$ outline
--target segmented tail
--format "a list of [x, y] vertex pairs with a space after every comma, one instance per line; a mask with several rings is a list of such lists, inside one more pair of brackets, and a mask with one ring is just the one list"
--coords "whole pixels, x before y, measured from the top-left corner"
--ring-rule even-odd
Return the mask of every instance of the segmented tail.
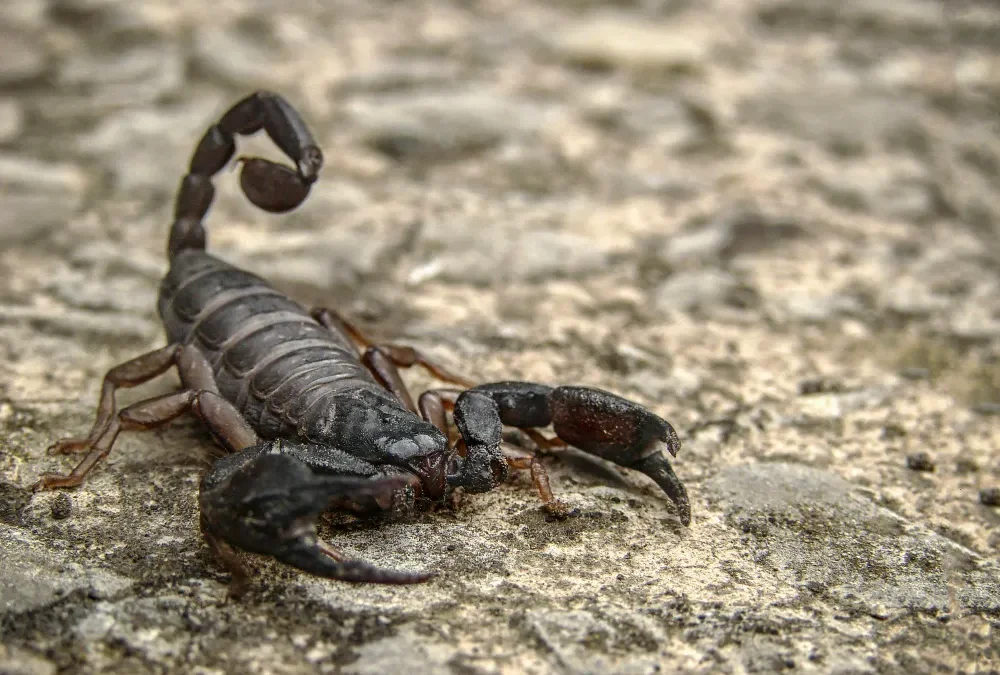
[[233, 158], [236, 149], [235, 135], [251, 135], [264, 128], [271, 140], [296, 164], [293, 168], [255, 157], [238, 159], [242, 164], [240, 180], [242, 191], [258, 208], [275, 213], [290, 211], [298, 206], [306, 199], [323, 163], [322, 154], [298, 112], [280, 95], [267, 92], [256, 92], [238, 102], [207, 130], [193, 153], [188, 172], [182, 179], [175, 204], [174, 219], [168, 241], [168, 257], [172, 259], [183, 250], [205, 250], [207, 237], [203, 222], [216, 193], [211, 179]]

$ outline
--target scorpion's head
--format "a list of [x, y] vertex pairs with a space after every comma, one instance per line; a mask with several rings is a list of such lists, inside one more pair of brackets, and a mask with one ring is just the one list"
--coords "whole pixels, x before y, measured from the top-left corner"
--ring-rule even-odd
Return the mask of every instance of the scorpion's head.
[[415, 496], [437, 501], [446, 496], [449, 488], [461, 488], [470, 493], [487, 492], [506, 480], [509, 474], [508, 463], [501, 450], [501, 437], [502, 425], [496, 404], [488, 395], [467, 391], [460, 396], [455, 408], [454, 422], [461, 435], [459, 447], [454, 450], [450, 449], [449, 440], [436, 426], [397, 408], [391, 408], [391, 417], [383, 420], [382, 427], [387, 432], [375, 442], [395, 466], [402, 467], [419, 477], [421, 494]]
[[412, 426], [406, 435], [399, 437], [386, 436], [376, 439], [376, 445], [381, 444], [383, 452], [390, 456], [392, 464], [413, 473], [419, 480], [419, 494], [414, 496], [437, 501], [444, 496], [446, 485], [446, 474], [449, 451], [449, 443], [447, 437], [433, 425], [422, 421], [411, 420]]
[[402, 406], [387, 393], [362, 390], [329, 406], [316, 406], [300, 423], [300, 427], [311, 442], [332, 447], [366, 464], [381, 467], [388, 473], [400, 471], [411, 476], [407, 483], [408, 500], [415, 498], [438, 500], [445, 495], [449, 440], [438, 428]]
[[419, 485], [414, 486], [417, 498], [440, 500], [446, 491], [446, 474], [449, 455], [449, 440], [437, 427], [405, 410], [393, 406], [381, 405], [368, 410], [368, 418], [377, 418], [369, 427], [374, 431], [372, 444], [377, 455], [375, 461], [379, 464], [388, 464], [411, 473], [419, 479]]

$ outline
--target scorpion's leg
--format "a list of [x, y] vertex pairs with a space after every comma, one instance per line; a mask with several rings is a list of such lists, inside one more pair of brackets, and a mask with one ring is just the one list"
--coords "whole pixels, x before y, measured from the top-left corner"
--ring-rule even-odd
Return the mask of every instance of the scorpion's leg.
[[674, 473], [662, 450], [675, 456], [680, 447], [680, 441], [669, 423], [635, 403], [598, 389], [564, 386], [555, 388], [524, 382], [501, 382], [478, 386], [463, 393], [455, 403], [454, 419], [468, 447], [467, 456], [457, 472], [449, 477], [449, 483], [476, 491], [484, 491], [496, 486], [502, 477], [495, 464], [501, 458], [500, 433], [503, 424], [526, 429], [552, 426], [560, 440], [593, 455], [641, 472], [653, 479], [676, 505], [681, 523], [690, 525], [690, 504], [685, 488]]
[[[44, 474], [34, 486], [36, 490], [78, 486], [95, 466], [109, 454], [119, 433], [124, 430], [147, 430], [171, 421], [188, 410], [192, 411], [207, 424], [214, 437], [228, 450], [233, 451], [255, 444], [257, 440], [256, 434], [232, 405], [219, 396], [211, 369], [204, 356], [191, 346], [173, 346], [169, 361], [161, 354], [155, 364], [159, 368], [157, 375], [176, 363], [183, 383], [188, 388], [179, 392], [137, 402], [114, 414], [113, 388], [109, 404], [112, 412], [103, 426], [86, 445], [87, 455], [68, 475]], [[147, 362], [147, 374], [153, 371], [152, 366]], [[140, 362], [141, 357], [124, 366]], [[147, 356], [166, 351], [160, 350]]]
[[579, 510], [572, 509], [556, 498], [551, 489], [550, 482], [546, 471], [535, 453], [505, 443], [501, 443], [501, 450], [508, 463], [512, 468], [530, 470], [531, 479], [547, 513], [558, 518], [563, 518], [576, 514]]
[[62, 439], [50, 446], [48, 451], [53, 454], [67, 454], [89, 450], [107, 427], [116, 411], [115, 394], [117, 389], [137, 386], [153, 379], [162, 374], [175, 364], [180, 345], [172, 344], [137, 357], [114, 367], [106, 373], [103, 382], [95, 421], [89, 434], [85, 437]]
[[414, 413], [418, 412], [408, 388], [396, 366], [386, 352], [376, 347], [372, 347], [366, 350], [362, 356], [361, 361], [380, 383], [384, 387], [396, 397], [404, 407]]
[[299, 206], [307, 197], [323, 163], [322, 153], [297, 111], [281, 95], [260, 91], [242, 99], [221, 116], [218, 122], [209, 127], [197, 146], [191, 158], [188, 174], [182, 179], [175, 207], [175, 224], [168, 247], [171, 253], [188, 247], [203, 248], [205, 235], [201, 222], [208, 210], [214, 197], [212, 179], [232, 158], [236, 152], [235, 136], [253, 134], [263, 129], [284, 154], [295, 163], [295, 169], [257, 157], [242, 159], [241, 186], [248, 199], [258, 207], [270, 212], [284, 212]]
[[[387, 371], [390, 365], [399, 368], [408, 368], [419, 365], [437, 379], [464, 388], [474, 387], [476, 383], [468, 378], [453, 372], [413, 347], [396, 344], [379, 344], [365, 333], [357, 326], [337, 311], [324, 308], [317, 308], [311, 311], [313, 318], [332, 331], [339, 332], [366, 350], [364, 358], [366, 363], [380, 380], [393, 378]], [[380, 352], [378, 356], [373, 355], [375, 351]], [[384, 385], [391, 389], [383, 380]], [[410, 409], [415, 410], [411, 403]]]
[[446, 411], [452, 411], [457, 399], [461, 394], [463, 390], [451, 389], [432, 389], [422, 393], [418, 400], [418, 410], [423, 419], [433, 424], [447, 436], [451, 438], [447, 422]]
[[235, 597], [242, 595], [248, 585], [249, 575], [235, 549], [226, 542], [214, 536], [203, 512], [200, 517], [200, 528], [203, 536], [212, 552], [223, 564], [226, 569], [230, 572], [232, 579], [229, 590], [230, 594]]
[[[330, 475], [313, 470], [315, 465], [330, 469], [333, 455], [318, 447], [296, 445], [278, 441], [261, 444], [220, 459], [202, 481], [200, 496], [204, 530], [211, 539], [251, 552], [265, 554], [314, 575], [351, 582], [394, 584], [421, 583], [435, 575], [427, 573], [411, 573], [382, 569], [361, 561], [347, 559], [343, 554], [318, 538], [315, 519], [333, 503], [368, 501], [383, 502], [408, 483], [409, 478], [392, 476], [373, 479], [347, 475]], [[357, 470], [352, 465], [345, 470]]]

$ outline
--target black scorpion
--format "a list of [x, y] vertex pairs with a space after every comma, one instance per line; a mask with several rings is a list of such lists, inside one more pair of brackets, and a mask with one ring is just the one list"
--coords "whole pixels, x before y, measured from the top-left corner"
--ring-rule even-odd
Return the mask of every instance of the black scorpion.
[[[86, 452], [86, 456], [69, 475], [43, 474], [35, 490], [77, 486], [110, 451], [120, 431], [150, 429], [190, 411], [202, 420], [228, 454], [217, 460], [200, 483], [201, 528], [209, 544], [239, 582], [245, 577], [234, 549], [265, 554], [312, 574], [345, 581], [403, 584], [425, 581], [433, 575], [386, 570], [346, 557], [317, 536], [316, 519], [332, 507], [359, 513], [411, 508], [447, 501], [458, 487], [471, 494], [491, 490], [508, 478], [509, 468], [529, 469], [547, 511], [566, 516], [566, 507], [553, 497], [543, 466], [533, 452], [502, 441], [503, 426], [516, 427], [543, 449], [568, 445], [650, 476], [675, 503], [681, 523], [690, 524], [689, 498], [662, 451], [675, 455], [681, 445], [670, 424], [637, 404], [598, 389], [510, 381], [477, 385], [444, 369], [410, 346], [376, 344], [339, 313], [322, 308], [309, 312], [256, 276], [206, 254], [206, 233], [202, 222], [214, 198], [213, 177], [231, 161], [236, 151], [235, 136], [264, 131], [295, 164], [294, 169], [262, 158], [241, 158], [240, 187], [251, 202], [270, 213], [288, 212], [306, 199], [323, 163], [322, 154], [299, 114], [281, 96], [260, 91], [236, 103], [202, 136], [180, 185], [168, 246], [170, 269], [160, 286], [158, 309], [170, 344], [112, 368], [104, 378], [95, 421], [88, 437], [63, 439], [49, 449], [56, 453]], [[147, 382], [174, 367], [179, 373], [183, 390], [116, 409], [115, 390]], [[397, 369], [420, 365], [440, 380], [461, 387], [427, 391], [414, 403]], [[460, 435], [450, 442], [448, 411]], [[556, 435], [549, 439], [536, 430], [551, 425]]]

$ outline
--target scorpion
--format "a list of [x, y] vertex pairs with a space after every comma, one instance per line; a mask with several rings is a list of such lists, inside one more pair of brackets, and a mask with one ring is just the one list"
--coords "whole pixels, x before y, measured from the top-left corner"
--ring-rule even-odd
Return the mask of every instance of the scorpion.
[[[76, 487], [108, 455], [121, 431], [148, 430], [193, 412], [227, 453], [214, 461], [199, 485], [200, 528], [213, 554], [226, 566], [236, 587], [247, 578], [237, 551], [266, 555], [309, 574], [349, 582], [409, 584], [427, 581], [436, 573], [389, 570], [349, 557], [319, 537], [316, 522], [325, 511], [390, 515], [456, 502], [458, 495], [490, 491], [508, 479], [511, 469], [528, 469], [546, 512], [564, 518], [570, 510], [554, 496], [537, 452], [569, 446], [651, 477], [674, 503], [681, 523], [690, 525], [690, 502], [663, 451], [675, 457], [681, 444], [671, 424], [638, 404], [599, 389], [508, 381], [478, 384], [448, 370], [412, 346], [374, 341], [346, 317], [331, 309], [305, 309], [259, 277], [207, 254], [204, 220], [214, 198], [213, 178], [234, 158], [237, 138], [263, 130], [295, 167], [258, 157], [239, 157], [241, 191], [251, 203], [269, 213], [285, 213], [303, 204], [319, 174], [324, 157], [302, 117], [282, 95], [260, 91], [241, 99], [209, 127], [197, 145], [177, 193], [167, 249], [170, 268], [160, 284], [157, 307], [169, 344], [111, 368], [103, 379], [95, 420], [87, 437], [61, 439], [48, 448], [51, 454], [86, 453], [70, 474], [42, 474], [34, 490]], [[116, 409], [115, 391], [148, 382], [176, 367], [182, 389]], [[427, 390], [414, 402], [399, 371], [418, 365], [449, 387]], [[504, 427], [533, 441], [519, 445], [505, 441]], [[540, 433], [551, 425], [554, 437]]]

